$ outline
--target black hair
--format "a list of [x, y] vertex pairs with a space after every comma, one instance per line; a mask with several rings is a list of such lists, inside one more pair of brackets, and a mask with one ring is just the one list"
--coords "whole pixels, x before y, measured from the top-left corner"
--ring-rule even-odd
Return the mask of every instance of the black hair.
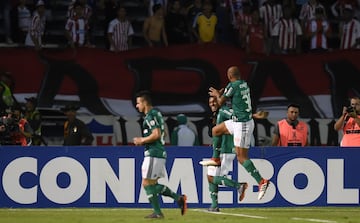
[[152, 105], [151, 93], [149, 91], [145, 90], [141, 91], [140, 90], [137, 94], [136, 92], [136, 98], [140, 97], [141, 98], [149, 104], [147, 105]]
[[160, 4], [156, 4], [154, 5], [153, 5], [152, 9], [153, 13], [157, 12], [161, 7], [162, 9], [162, 5]]
[[287, 106], [288, 110], [290, 107], [294, 107], [300, 109], [300, 105], [295, 103], [292, 103]]

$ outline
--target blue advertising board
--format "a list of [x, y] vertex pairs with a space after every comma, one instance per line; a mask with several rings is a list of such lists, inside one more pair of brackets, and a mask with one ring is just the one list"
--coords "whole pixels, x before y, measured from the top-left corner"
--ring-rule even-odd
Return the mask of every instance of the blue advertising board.
[[[145, 194], [141, 186], [141, 165], [143, 157], [143, 148], [134, 146], [102, 147], [10, 147], [0, 147], [0, 172], [1, 176], [0, 199], [0, 207], [138, 207], [150, 207]], [[350, 206], [359, 206], [359, 198], [360, 178], [358, 174], [360, 152], [360, 148], [317, 147], [293, 148], [255, 147], [250, 149], [249, 154], [261, 175], [271, 181], [270, 187], [262, 200], [257, 200], [257, 183], [235, 159], [229, 176], [240, 182], [248, 182], [249, 186], [244, 200], [239, 203], [237, 190], [221, 186], [219, 190], [219, 204], [223, 207], [256, 207], [313, 206], [343, 205]], [[172, 147], [168, 146], [167, 176], [159, 181], [178, 193], [187, 194], [189, 207], [207, 208], [211, 202], [206, 178], [207, 168], [199, 165], [199, 161], [210, 157], [212, 153], [210, 147]], [[173, 200], [163, 197], [161, 201], [164, 207], [177, 207]]]

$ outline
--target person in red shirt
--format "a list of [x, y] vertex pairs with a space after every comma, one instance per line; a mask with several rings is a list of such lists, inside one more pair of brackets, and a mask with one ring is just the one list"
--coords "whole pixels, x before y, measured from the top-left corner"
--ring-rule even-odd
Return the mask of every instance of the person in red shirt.
[[265, 30], [265, 26], [263, 24], [260, 19], [259, 12], [258, 10], [254, 10], [252, 14], [252, 23], [247, 26], [246, 29], [246, 52], [249, 53], [264, 54], [265, 52], [265, 41], [267, 33]]
[[287, 111], [287, 118], [279, 121], [275, 127], [272, 142], [272, 146], [308, 146], [308, 127], [306, 123], [298, 120], [300, 106], [296, 104], [289, 104]]
[[350, 99], [350, 106], [348, 107], [344, 106], [343, 108], [343, 112], [341, 116], [336, 122], [334, 125], [334, 129], [338, 131], [342, 129], [343, 133], [343, 137], [340, 144], [341, 147], [359, 147], [360, 145], [360, 98], [358, 97], [354, 97]]

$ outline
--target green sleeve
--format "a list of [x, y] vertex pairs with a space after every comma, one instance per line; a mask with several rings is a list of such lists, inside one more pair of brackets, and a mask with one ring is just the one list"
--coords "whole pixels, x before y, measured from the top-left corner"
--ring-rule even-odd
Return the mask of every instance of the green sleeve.
[[171, 135], [170, 140], [170, 144], [173, 145], [178, 145], [178, 128], [174, 128], [174, 129]]

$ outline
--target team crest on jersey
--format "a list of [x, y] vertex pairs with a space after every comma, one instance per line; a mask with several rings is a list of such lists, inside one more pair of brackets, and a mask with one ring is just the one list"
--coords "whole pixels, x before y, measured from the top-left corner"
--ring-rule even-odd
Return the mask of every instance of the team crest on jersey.
[[148, 132], [148, 129], [144, 129], [143, 132], [145, 134], [149, 133]]

